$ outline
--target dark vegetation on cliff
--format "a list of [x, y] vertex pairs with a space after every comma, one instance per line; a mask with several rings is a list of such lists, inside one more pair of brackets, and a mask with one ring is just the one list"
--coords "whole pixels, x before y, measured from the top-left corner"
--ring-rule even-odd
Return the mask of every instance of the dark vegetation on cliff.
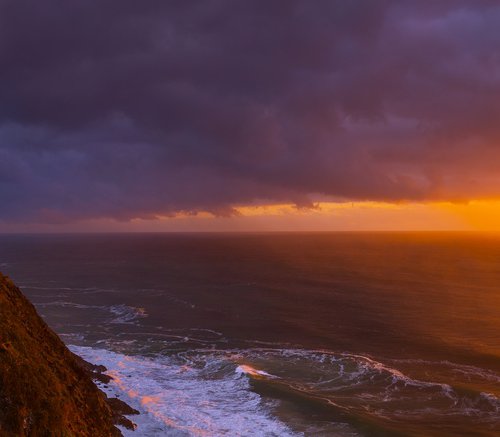
[[39, 316], [34, 307], [10, 279], [0, 273], [0, 436], [32, 437], [45, 436], [85, 436], [94, 437], [121, 436], [120, 432], [113, 424], [119, 424], [133, 428], [133, 423], [121, 415], [137, 413], [118, 399], [111, 400], [94, 385], [93, 378], [103, 379], [110, 378], [102, 374], [103, 368], [86, 362], [72, 353]]

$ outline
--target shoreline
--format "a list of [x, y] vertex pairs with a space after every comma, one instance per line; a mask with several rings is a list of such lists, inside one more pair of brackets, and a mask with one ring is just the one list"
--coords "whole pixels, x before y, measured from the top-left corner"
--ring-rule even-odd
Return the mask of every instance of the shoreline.
[[135, 424], [125, 416], [140, 413], [118, 398], [110, 398], [97, 386], [95, 380], [105, 384], [111, 382], [111, 377], [103, 373], [107, 370], [104, 366], [92, 364], [70, 351], [61, 339], [40, 316], [32, 304], [10, 278], [0, 273], [0, 435], [14, 435], [20, 437], [35, 435], [73, 435], [97, 437], [119, 436], [123, 434], [115, 425], [135, 430]]

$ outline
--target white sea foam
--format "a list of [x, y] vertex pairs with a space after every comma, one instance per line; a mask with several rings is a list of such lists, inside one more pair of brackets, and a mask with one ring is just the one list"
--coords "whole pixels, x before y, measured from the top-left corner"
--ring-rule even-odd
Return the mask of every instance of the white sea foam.
[[[349, 353], [337, 353], [321, 350], [285, 349], [274, 349], [260, 348], [244, 352], [240, 358], [259, 363], [266, 362], [265, 366], [271, 373], [273, 377], [277, 377], [290, 386], [306, 390], [316, 394], [327, 396], [332, 400], [339, 397], [345, 407], [349, 408], [361, 402], [372, 409], [373, 413], [380, 416], [390, 414], [395, 405], [402, 403], [408, 407], [407, 415], [420, 414], [432, 403], [436, 406], [432, 413], [438, 415], [474, 415], [490, 421], [498, 417], [500, 409], [500, 400], [492, 393], [461, 393], [450, 385], [440, 382], [412, 378], [397, 369], [375, 360], [368, 356]], [[248, 373], [256, 372], [254, 376], [260, 376], [252, 367]], [[487, 374], [488, 379], [493, 379], [493, 374]]]
[[[42, 297], [47, 297], [51, 296], [56, 297], [68, 297], [76, 295], [107, 294], [111, 294], [120, 293], [120, 290], [114, 289], [106, 289], [95, 287], [70, 287], [58, 286], [56, 283], [52, 286], [43, 286], [35, 285], [28, 283], [19, 283], [19, 286], [22, 290], [39, 291], [43, 293], [37, 296]], [[45, 293], [49, 291], [53, 293]], [[30, 294], [32, 297], [33, 295], [31, 292]]]
[[236, 373], [249, 375], [257, 377], [264, 377], [273, 379], [278, 378], [278, 377], [267, 372], [262, 370], [259, 370], [249, 365], [244, 364], [240, 364], [236, 369]]
[[500, 375], [492, 371], [471, 365], [460, 364], [451, 362], [446, 360], [434, 361], [419, 359], [393, 359], [393, 363], [405, 363], [430, 366], [434, 369], [441, 367], [449, 369], [453, 372], [469, 379], [476, 377], [487, 381], [499, 383], [500, 381]]
[[138, 429], [134, 432], [123, 431], [125, 435], [136, 436], [166, 436], [171, 435], [216, 436], [220, 435], [235, 436], [287, 436], [296, 435], [283, 423], [272, 416], [259, 395], [251, 391], [248, 378], [241, 372], [237, 371], [238, 365], [222, 357], [208, 356], [203, 366], [182, 364], [172, 358], [165, 357], [153, 359], [142, 357], [135, 357], [93, 348], [71, 346], [72, 350], [88, 361], [105, 365], [108, 369], [108, 373], [114, 378], [109, 387], [129, 404], [143, 413], [139, 416], [130, 417], [138, 424]]
[[150, 296], [161, 296], [162, 300], [167, 301], [186, 307], [190, 309], [195, 309], [196, 305], [188, 301], [181, 299], [177, 296], [165, 290], [161, 289], [139, 289], [138, 292], [146, 292]]
[[41, 308], [48, 307], [57, 307], [81, 309], [86, 310], [86, 309], [97, 310], [109, 313], [111, 316], [107, 323], [116, 324], [137, 324], [139, 319], [147, 317], [147, 314], [144, 308], [135, 307], [122, 304], [109, 306], [101, 305], [93, 305], [83, 304], [67, 301], [58, 300], [50, 302], [42, 303], [37, 303], [36, 306]]
[[20, 286], [21, 288], [33, 290], [40, 290], [61, 291], [96, 291], [97, 289], [93, 287], [89, 288], [71, 287], [59, 287], [55, 286], [51, 287], [41, 286], [37, 286], [26, 284], [21, 283]]
[[138, 320], [147, 316], [147, 314], [144, 308], [134, 307], [122, 304], [118, 305], [114, 305], [106, 308], [115, 316], [109, 323], [118, 324], [136, 324]]
[[72, 302], [64, 301], [51, 301], [53, 302], [43, 303], [37, 303], [36, 306], [39, 307], [48, 307], [52, 306], [61, 307], [65, 307], [81, 309], [103, 309], [107, 307], [95, 305], [80, 304]]
[[449, 397], [453, 390], [450, 385], [441, 383], [419, 380], [411, 378], [405, 375], [400, 371], [363, 355], [347, 354], [341, 354], [344, 356], [350, 358], [355, 358], [361, 369], [367, 372], [374, 371], [378, 372], [381, 375], [388, 375], [390, 378], [393, 384], [401, 383], [406, 386], [410, 386], [431, 388], [433, 387], [441, 389], [443, 394]]
[[[360, 412], [387, 419], [406, 420], [411, 417], [473, 417], [492, 425], [499, 420], [500, 401], [496, 395], [489, 392], [464, 391], [438, 381], [413, 379], [398, 369], [364, 355], [317, 350], [263, 348], [247, 349], [191, 349], [164, 356], [155, 354], [153, 358], [120, 354], [104, 350], [73, 346], [74, 351], [89, 361], [106, 365], [115, 380], [110, 386], [143, 414], [139, 419], [139, 436], [178, 435], [285, 436], [294, 434], [289, 427], [272, 416], [269, 401], [252, 391], [252, 381], [257, 379], [291, 389], [287, 393], [299, 395], [305, 393], [323, 399], [336, 408], [353, 413]], [[332, 422], [326, 435], [357, 435], [356, 431], [350, 425]], [[301, 419], [287, 417], [287, 424], [299, 423]], [[126, 343], [123, 350], [128, 352]]]

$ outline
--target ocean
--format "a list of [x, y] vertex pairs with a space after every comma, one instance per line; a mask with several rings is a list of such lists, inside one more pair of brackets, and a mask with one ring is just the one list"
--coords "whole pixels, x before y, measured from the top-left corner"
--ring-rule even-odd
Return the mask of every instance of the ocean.
[[104, 364], [115, 380], [103, 389], [115, 394], [143, 413], [131, 418], [139, 424], [136, 432], [124, 431], [124, 435], [147, 436], [500, 436], [500, 235], [468, 233], [263, 233], [259, 234], [170, 234], [0, 235], [0, 271], [10, 276], [35, 305], [38, 311], [71, 349], [93, 363]]

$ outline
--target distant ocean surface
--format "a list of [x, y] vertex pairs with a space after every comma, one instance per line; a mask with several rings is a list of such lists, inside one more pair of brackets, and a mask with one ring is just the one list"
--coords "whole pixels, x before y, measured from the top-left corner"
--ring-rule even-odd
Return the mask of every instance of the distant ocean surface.
[[11, 277], [32, 301], [48, 323], [74, 351], [90, 361], [106, 365], [115, 381], [107, 388], [144, 413], [132, 418], [139, 426], [134, 436], [500, 436], [500, 235], [447, 233], [342, 233], [276, 234], [169, 234], [0, 236], [0, 270]]

